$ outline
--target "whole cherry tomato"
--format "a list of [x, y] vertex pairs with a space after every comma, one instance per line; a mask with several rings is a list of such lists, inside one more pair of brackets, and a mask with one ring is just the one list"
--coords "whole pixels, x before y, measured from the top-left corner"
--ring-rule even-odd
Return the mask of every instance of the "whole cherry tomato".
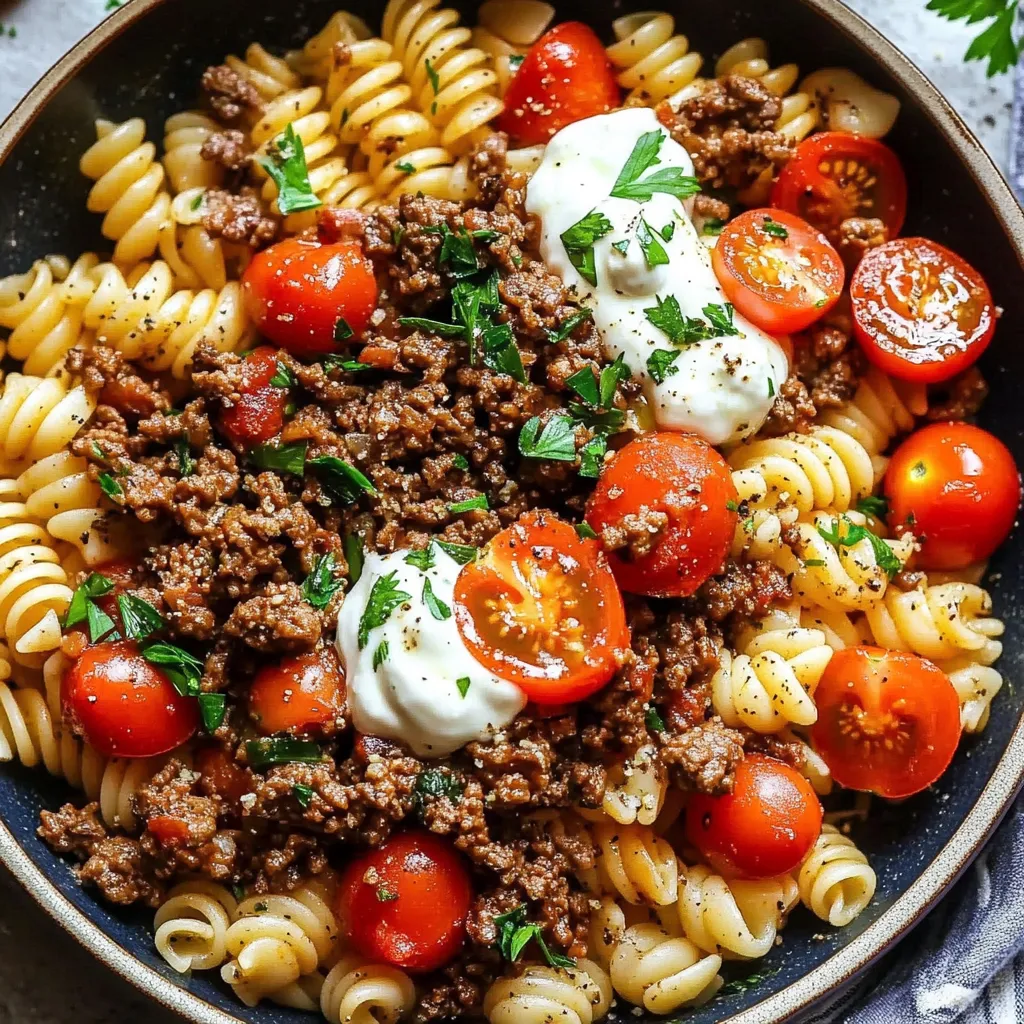
[[372, 267], [357, 240], [347, 238], [328, 244], [289, 238], [258, 252], [244, 272], [242, 286], [246, 310], [262, 334], [296, 356], [314, 356], [339, 350], [341, 344], [352, 337], [359, 339], [366, 329], [377, 304], [377, 286]]
[[630, 643], [621, 593], [597, 541], [579, 537], [573, 527], [548, 512], [531, 512], [493, 538], [477, 559], [463, 567], [455, 586], [455, 617], [461, 636], [476, 659], [499, 676], [519, 686], [537, 704], [559, 704], [582, 700], [605, 685], [620, 666]]
[[852, 278], [850, 289], [855, 335], [869, 359], [887, 373], [904, 380], [932, 383], [947, 380], [973, 364], [987, 347], [995, 331], [996, 314], [991, 294], [982, 276], [962, 258], [937, 243], [921, 238], [902, 238], [867, 251]]
[[801, 863], [820, 834], [823, 812], [820, 802], [809, 782], [789, 765], [761, 754], [749, 754], [737, 765], [733, 792], [717, 797], [697, 793], [688, 804], [686, 814], [686, 835], [716, 871], [724, 875], [751, 878], [770, 877], [792, 871]]
[[895, 526], [909, 525], [922, 541], [916, 564], [925, 569], [955, 570], [988, 558], [1008, 535], [1014, 523], [1021, 501], [1021, 480], [1012, 455], [1000, 440], [981, 428], [964, 423], [934, 423], [915, 432], [896, 449], [886, 473], [884, 488], [890, 504], [890, 522]]
[[621, 103], [621, 94], [610, 62], [601, 42], [591, 28], [580, 22], [566, 22], [556, 26], [533, 44], [513, 78], [505, 95], [505, 108], [496, 125], [523, 146], [545, 143], [560, 129], [571, 123], [609, 111]]
[[691, 595], [709, 577], [721, 569], [734, 537], [738, 497], [729, 467], [720, 454], [702, 439], [693, 434], [657, 433], [640, 437], [620, 449], [604, 467], [587, 507], [586, 521], [607, 542], [629, 519], [661, 523], [652, 533], [648, 552], [631, 555], [628, 548], [610, 550], [608, 558], [620, 586], [628, 592], [663, 597]]
[[960, 703], [950, 679], [930, 661], [909, 652], [862, 646], [835, 651], [814, 694], [819, 716], [811, 732], [812, 744], [827, 764], [836, 783], [849, 788], [873, 792], [886, 798], [903, 798], [918, 792], [937, 780], [953, 757], [961, 734]]
[[342, 874], [336, 897], [336, 911], [344, 934], [358, 952], [376, 962], [383, 962], [414, 972], [434, 970], [443, 966], [456, 955], [464, 942], [466, 917], [473, 897], [466, 865], [448, 842], [432, 833], [416, 830], [394, 834], [380, 846], [353, 859]]
[[765, 331], [776, 334], [786, 334], [804, 329], [827, 313], [837, 302], [843, 290], [845, 271], [840, 256], [822, 233], [795, 215], [780, 210], [761, 209], [746, 211], [727, 223], [712, 254], [714, 270], [726, 295], [739, 312]]
[[269, 441], [280, 433], [284, 424], [284, 412], [289, 393], [287, 386], [278, 386], [270, 383], [278, 372], [278, 351], [270, 346], [260, 346], [245, 356], [242, 367], [242, 380], [239, 390], [240, 400], [220, 410], [220, 426], [232, 443], [242, 446]]
[[144, 658], [135, 642], [122, 640], [96, 644], [87, 648], [65, 673], [61, 687], [61, 701], [65, 720], [101, 754], [112, 757], [148, 757], [169, 752], [189, 739], [199, 727], [198, 701], [178, 693], [167, 675]]
[[248, 697], [250, 712], [264, 734], [317, 731], [336, 721], [341, 715], [345, 700], [344, 676], [333, 648], [326, 647], [321, 650], [287, 657], [275, 664], [266, 665], [257, 672], [250, 688]]

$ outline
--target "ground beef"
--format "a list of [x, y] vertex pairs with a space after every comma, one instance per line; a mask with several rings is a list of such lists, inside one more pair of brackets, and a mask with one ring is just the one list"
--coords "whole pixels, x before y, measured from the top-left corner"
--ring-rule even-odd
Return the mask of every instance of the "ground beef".
[[743, 759], [743, 737], [716, 717], [700, 723], [683, 733], [666, 735], [659, 754], [662, 763], [668, 766], [671, 780], [681, 788], [695, 788], [699, 792], [715, 795], [731, 792], [736, 765]]
[[321, 620], [316, 610], [305, 601], [299, 587], [294, 583], [269, 583], [262, 593], [238, 604], [224, 625], [225, 633], [240, 640], [258, 652], [266, 654], [311, 651], [321, 638]]
[[880, 218], [851, 217], [842, 221], [836, 233], [839, 251], [851, 265], [855, 264], [866, 251], [883, 244], [889, 239], [889, 231], [885, 223]]
[[604, 527], [600, 534], [601, 543], [606, 550], [621, 552], [623, 556], [632, 559], [638, 559], [648, 555], [657, 544], [662, 532], [668, 524], [669, 519], [666, 513], [642, 505], [637, 513], [623, 516], [621, 520]]
[[216, 189], [207, 190], [204, 197], [202, 223], [212, 238], [223, 238], [227, 241], [259, 248], [273, 241], [280, 227], [280, 219], [269, 211], [257, 190], [250, 186], [242, 186], [237, 193]]
[[722, 574], [710, 578], [698, 591], [695, 597], [703, 611], [716, 623], [722, 623], [729, 629], [750, 620], [763, 617], [773, 605], [786, 603], [792, 599], [792, 591], [786, 575], [770, 561], [760, 560], [748, 563], [729, 560]]
[[217, 164], [228, 171], [239, 171], [247, 166], [250, 156], [245, 133], [237, 129], [228, 129], [213, 133], [203, 142], [200, 152], [201, 159]]
[[926, 416], [930, 421], [958, 421], [971, 420], [976, 416], [988, 394], [988, 385], [978, 367], [971, 367], [951, 380], [935, 386], [929, 396], [929, 404]]
[[239, 74], [227, 65], [217, 65], [206, 68], [201, 79], [201, 87], [212, 109], [221, 120], [229, 124], [237, 120], [244, 114], [252, 116], [258, 115], [264, 109], [258, 91]]
[[725, 221], [729, 219], [731, 212], [729, 204], [723, 200], [704, 193], [699, 193], [694, 199], [693, 211], [695, 216], [707, 220], [716, 220]]

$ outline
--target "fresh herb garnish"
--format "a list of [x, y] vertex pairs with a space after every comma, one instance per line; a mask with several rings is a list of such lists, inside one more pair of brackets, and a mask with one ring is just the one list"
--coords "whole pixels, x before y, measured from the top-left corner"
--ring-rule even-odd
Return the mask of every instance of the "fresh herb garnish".
[[342, 343], [353, 336], [353, 330], [344, 317], [339, 317], [335, 322], [333, 330], [333, 340], [337, 343]]
[[190, 203], [190, 210], [194, 212], [199, 210], [202, 206], [205, 196], [205, 191], [199, 191], [193, 198]]
[[730, 499], [726, 501], [725, 506], [727, 511], [734, 512], [738, 512], [739, 508], [739, 504], [735, 501]]
[[641, 203], [649, 201], [655, 193], [666, 193], [681, 200], [701, 192], [698, 178], [684, 175], [681, 167], [663, 168], [641, 179], [641, 175], [660, 162], [658, 154], [667, 135], [659, 128], [641, 135], [618, 176], [610, 194], [613, 197], [633, 200]]
[[414, 809], [421, 815], [428, 800], [446, 798], [453, 804], [457, 804], [462, 796], [464, 785], [453, 773], [445, 769], [437, 768], [428, 768], [420, 773], [416, 780], [413, 792]]
[[452, 463], [454, 467], [465, 472], [470, 468], [468, 460], [465, 456], [460, 453], [457, 453], [452, 456]]
[[110, 593], [114, 588], [114, 584], [111, 580], [99, 573], [94, 572], [75, 590], [67, 610], [64, 622], [65, 629], [87, 620], [88, 607], [94, 599]]
[[166, 623], [159, 611], [148, 602], [134, 594], [122, 593], [117, 596], [117, 602], [126, 637], [130, 639], [141, 640], [162, 629]]
[[445, 337], [454, 337], [464, 334], [466, 327], [462, 324], [451, 324], [429, 318], [417, 317], [400, 317], [397, 321], [399, 325], [417, 328]]
[[478, 510], [487, 510], [489, 506], [488, 500], [486, 494], [480, 494], [471, 498], [458, 502], [449, 505], [449, 512], [453, 514], [460, 514], [471, 511]]
[[483, 364], [498, 373], [505, 374], [525, 385], [527, 379], [521, 357], [511, 326], [507, 323], [485, 327], [482, 332]]
[[479, 551], [477, 547], [438, 540], [433, 542], [460, 565], [465, 565], [473, 561], [477, 558]]
[[124, 496], [124, 492], [121, 486], [110, 472], [104, 471], [98, 475], [97, 480], [102, 492], [109, 498], [116, 501]]
[[176, 645], [164, 642], [158, 642], [146, 646], [142, 651], [142, 656], [152, 664], [158, 665], [171, 680], [177, 691], [184, 696], [198, 696], [200, 691], [200, 682], [204, 664], [194, 656]]
[[399, 589], [397, 581], [397, 569], [387, 574], [379, 577], [374, 582], [367, 600], [367, 604], [359, 620], [357, 639], [359, 650], [363, 649], [368, 641], [371, 630], [383, 625], [394, 611], [406, 602], [411, 600], [411, 595]]
[[722, 986], [718, 991], [716, 998], [732, 994], [745, 992], [769, 979], [781, 971], [781, 966], [776, 968], [754, 972], [744, 978], [734, 979]]
[[294, 386], [296, 382], [294, 375], [289, 367], [282, 362], [278, 361], [276, 365], [276, 371], [269, 381], [270, 385], [277, 387], [286, 389]]
[[407, 161], [399, 161], [394, 165], [396, 169], [406, 174], [410, 174], [414, 173], [416, 169], [414, 165]]
[[360, 578], [364, 562], [364, 554], [362, 538], [354, 534], [346, 534], [343, 539], [343, 545], [346, 561], [348, 565], [348, 573], [350, 584], [354, 585]]
[[519, 69], [525, 59], [525, 54], [511, 54], [508, 58], [508, 64], [510, 69], [513, 73]]
[[865, 539], [869, 541], [879, 566], [891, 580], [901, 569], [902, 564], [888, 543], [865, 526], [855, 523], [846, 516], [842, 515], [833, 520], [831, 530], [818, 526], [818, 533], [828, 542], [838, 549], [852, 546]]
[[597, 539], [597, 534], [587, 522], [583, 521], [574, 525], [575, 531], [580, 539]]
[[592, 317], [592, 311], [588, 308], [582, 307], [575, 313], [568, 318], [555, 330], [547, 332], [548, 341], [552, 343], [557, 343], [567, 339], [578, 326]]
[[226, 699], [224, 694], [218, 693], [200, 693], [197, 698], [201, 718], [205, 731], [212, 734], [220, 727], [224, 720], [226, 708]]
[[763, 219], [762, 226], [764, 232], [770, 236], [784, 240], [788, 239], [789, 233], [785, 227], [771, 217], [766, 215]]
[[342, 580], [334, 573], [337, 567], [334, 554], [330, 552], [319, 556], [310, 572], [301, 585], [300, 590], [303, 599], [313, 607], [321, 610], [327, 607], [334, 596], [342, 588]]
[[288, 763], [320, 763], [323, 759], [323, 754], [319, 746], [314, 742], [295, 739], [287, 736], [273, 736], [247, 741], [245, 747], [250, 767], [260, 769], [270, 765]]
[[856, 510], [866, 516], [872, 516], [878, 519], [885, 520], [889, 513], [889, 501], [885, 496], [879, 495], [870, 495], [861, 498], [857, 503]]
[[480, 269], [477, 258], [472, 238], [464, 227], [460, 227], [457, 232], [452, 232], [445, 223], [442, 227], [443, 240], [439, 256], [440, 263], [446, 266], [451, 274], [458, 279], [474, 274]]
[[607, 436], [599, 434], [586, 443], [580, 450], [580, 467], [577, 474], [582, 478], [595, 479], [599, 476], [607, 449]]
[[175, 444], [175, 451], [178, 462], [180, 475], [182, 478], [187, 477], [193, 474], [195, 470], [195, 462], [192, 456], [188, 440], [183, 437], [177, 440]]
[[306, 464], [319, 481], [324, 494], [333, 504], [348, 505], [356, 501], [363, 492], [376, 496], [377, 492], [373, 484], [360, 470], [336, 456], [319, 456], [308, 460]]
[[257, 468], [282, 473], [302, 476], [305, 470], [307, 445], [305, 441], [277, 445], [261, 444], [253, 446], [249, 453], [249, 459]]
[[681, 354], [681, 349], [672, 350], [658, 349], [651, 353], [646, 362], [648, 371], [656, 384], [662, 384], [667, 377], [677, 374], [678, 368], [674, 364]]
[[555, 968], [573, 968], [576, 964], [575, 959], [551, 951], [545, 942], [540, 924], [526, 922], [527, 907], [525, 903], [507, 913], [495, 916], [493, 920], [498, 929], [498, 939], [496, 945], [503, 958], [510, 962], [516, 962], [526, 945], [532, 940], [536, 942], [547, 963]]
[[667, 252], [658, 237], [645, 219], [641, 217], [637, 229], [637, 238], [647, 266], [651, 270], [657, 266], [670, 264]]
[[451, 617], [452, 612], [449, 606], [434, 594], [429, 578], [425, 578], [423, 583], [422, 594], [422, 599], [434, 619], [444, 621]]
[[380, 902], [388, 902], [398, 900], [398, 893], [388, 888], [384, 885], [379, 885], [375, 891], [376, 899]]
[[597, 407], [600, 403], [599, 386], [598, 379], [590, 365], [585, 367], [570, 376], [565, 382], [567, 387], [574, 391], [583, 401], [592, 406]]
[[302, 139], [296, 132], [293, 125], [289, 124], [281, 135], [269, 144], [267, 155], [259, 158], [258, 162], [275, 182], [278, 188], [277, 204], [282, 215], [319, 208], [323, 202], [312, 192]]
[[628, 237], [611, 243], [612, 250], [614, 250], [624, 257], [627, 256], [631, 241]]
[[720, 235], [726, 223], [723, 219], [711, 217], [704, 220], [701, 231], [702, 235], [716, 237]]
[[767, 380], [767, 398], [774, 398], [776, 394], [775, 386], [773, 380], [769, 377]]
[[403, 559], [405, 563], [413, 566], [424, 573], [435, 565], [435, 559], [433, 551], [433, 544], [429, 543], [426, 548], [412, 551]]
[[667, 242], [672, 240], [676, 227], [675, 221], [670, 221], [662, 227], [658, 232], [661, 236], [663, 240]]
[[965, 61], [988, 59], [987, 76], [991, 77], [1007, 71], [1016, 65], [1019, 56], [1024, 49], [1024, 37], [1015, 40], [1013, 32], [1018, 5], [1017, 0], [930, 0], [926, 8], [950, 20], [964, 19], [970, 25], [990, 18], [994, 20], [971, 43], [964, 56]]
[[665, 298], [656, 295], [657, 306], [644, 308], [644, 312], [650, 323], [667, 335], [674, 344], [684, 345], [719, 337], [739, 334], [733, 323], [734, 310], [731, 304], [709, 304], [703, 307], [704, 319], [683, 316], [679, 303], [675, 296], [670, 294]]
[[645, 724], [647, 729], [652, 732], [662, 732], [666, 730], [666, 724], [656, 707], [650, 705], [645, 714]]
[[574, 461], [576, 457], [575, 436], [575, 427], [572, 419], [564, 415], [555, 415], [542, 425], [540, 417], [534, 416], [525, 423], [520, 433], [518, 445], [520, 452], [524, 457], [557, 461]]
[[560, 238], [571, 263], [584, 279], [596, 287], [597, 279], [594, 251], [594, 243], [612, 231], [613, 225], [603, 213], [593, 210], [562, 233]]
[[372, 666], [373, 670], [378, 669], [387, 659], [389, 655], [389, 644], [387, 640], [382, 640], [375, 650], [372, 657]]
[[[425, 58], [425, 69], [434, 97], [438, 96], [440, 85], [440, 81], [439, 74], [433, 66], [429, 58]], [[432, 116], [436, 115], [438, 107], [436, 99], [431, 104], [430, 112]]]
[[471, 681], [469, 677], [459, 677], [455, 682], [461, 696], [464, 700], [471, 686]]
[[292, 793], [296, 800], [303, 809], [308, 808], [312, 800], [315, 791], [309, 786], [301, 783], [297, 783], [292, 786]]

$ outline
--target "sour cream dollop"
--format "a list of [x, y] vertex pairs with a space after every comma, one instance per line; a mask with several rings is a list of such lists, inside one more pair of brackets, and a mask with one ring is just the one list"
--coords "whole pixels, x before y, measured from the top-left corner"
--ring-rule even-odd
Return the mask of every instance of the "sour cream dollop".
[[[787, 355], [777, 341], [736, 313], [733, 322], [738, 333], [677, 346], [644, 312], [673, 295], [684, 317], [706, 319], [705, 307], [727, 303], [712, 267], [710, 257], [691, 220], [692, 203], [657, 191], [644, 203], [609, 195], [637, 141], [648, 132], [659, 131], [663, 137], [657, 160], [639, 178], [677, 166], [688, 177], [695, 172], [687, 151], [669, 137], [651, 109], [631, 108], [579, 121], [559, 131], [547, 145], [544, 158], [528, 184], [526, 209], [542, 221], [541, 254], [592, 311], [608, 357], [622, 356], [635, 378], [641, 381], [659, 429], [694, 431], [716, 445], [754, 434], [765, 419], [788, 373]], [[585, 279], [571, 262], [561, 235], [593, 211], [605, 216], [613, 228], [594, 242], [595, 286]], [[650, 266], [639, 241], [642, 233], [656, 233], [655, 243], [664, 250], [669, 262]], [[654, 352], [677, 353], [659, 384], [647, 362]]]
[[[517, 686], [494, 675], [474, 658], [463, 641], [454, 617], [454, 585], [462, 566], [435, 544], [431, 546], [432, 566], [424, 570], [409, 560], [410, 550], [367, 555], [360, 578], [346, 598], [338, 618], [336, 645], [346, 672], [347, 697], [357, 732], [401, 741], [420, 757], [438, 757], [451, 753], [473, 740], [484, 740], [510, 723], [526, 704], [526, 696]], [[368, 608], [379, 607], [384, 594], [398, 590], [407, 595], [378, 625], [379, 616], [366, 618]]]

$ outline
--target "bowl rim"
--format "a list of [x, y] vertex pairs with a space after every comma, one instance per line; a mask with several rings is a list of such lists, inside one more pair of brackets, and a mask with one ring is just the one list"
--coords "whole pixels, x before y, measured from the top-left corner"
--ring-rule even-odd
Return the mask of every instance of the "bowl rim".
[[[835, 994], [902, 939], [948, 890], [976, 856], [1008, 810], [1024, 780], [1024, 718], [1023, 714], [983, 791], [955, 833], [915, 881], [872, 925], [823, 963], [778, 992], [722, 1021], [726, 1024], [779, 1024], [806, 1010], [830, 993]], [[1024, 270], [1024, 212], [991, 157], [937, 88], [909, 58], [841, 0], [797, 0], [830, 23], [876, 62], [881, 63], [919, 104], [973, 178], [1005, 232]], [[245, 1019], [226, 1012], [147, 965], [113, 939], [79, 909], [37, 867], [4, 822], [0, 821], [0, 860], [41, 908], [96, 958], [137, 989], [193, 1024], [246, 1024]], [[122, 7], [103, 21], [49, 68], [0, 125], [0, 164], [6, 160], [17, 142], [57, 92], [116, 38], [158, 6], [174, 0], [126, 0]]]

